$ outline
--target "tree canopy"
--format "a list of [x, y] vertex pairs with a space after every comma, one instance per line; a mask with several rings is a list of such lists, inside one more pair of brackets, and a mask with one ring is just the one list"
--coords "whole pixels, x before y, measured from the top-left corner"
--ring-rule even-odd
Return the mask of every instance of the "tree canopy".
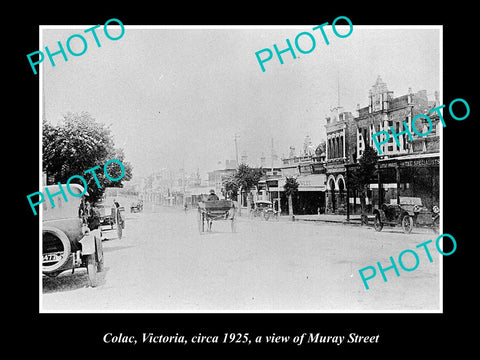
[[264, 174], [264, 169], [261, 167], [251, 167], [245, 164], [240, 164], [237, 169], [236, 173], [223, 181], [223, 186], [226, 193], [233, 199], [237, 199], [238, 191], [241, 187], [245, 192], [256, 186], [261, 178]]
[[[122, 182], [130, 180], [132, 176], [132, 165], [126, 161], [123, 149], [115, 148], [114, 141], [111, 131], [105, 124], [97, 122], [88, 112], [81, 113], [67, 113], [59, 124], [54, 125], [46, 121], [43, 124], [43, 132], [42, 147], [43, 153], [42, 164], [48, 178], [53, 178], [54, 183], [60, 182], [65, 183], [72, 175], [79, 175], [85, 178], [88, 186], [89, 200], [94, 203], [99, 200], [107, 187], [122, 187]], [[124, 165], [125, 173], [121, 180], [113, 182], [106, 178], [103, 171], [104, 164], [110, 159], [117, 159]], [[111, 178], [116, 178], [120, 176], [121, 170], [119, 166], [110, 165], [107, 170]], [[95, 173], [102, 188], [96, 185], [95, 180], [91, 174], [84, 174], [85, 171], [96, 166], [101, 166]], [[76, 181], [81, 184], [81, 180], [75, 179], [71, 182]]]
[[245, 164], [240, 164], [235, 175], [236, 179], [237, 177], [239, 187], [241, 186], [244, 190], [249, 190], [258, 184], [259, 181], [264, 174], [263, 168], [259, 167], [251, 167]]
[[360, 198], [360, 203], [362, 210], [362, 222], [368, 223], [367, 215], [365, 214], [366, 208], [366, 203], [365, 199], [367, 194], [367, 188], [373, 177], [377, 172], [378, 155], [375, 149], [367, 144], [361, 158], [359, 159], [357, 167], [349, 173], [347, 180], [347, 186], [359, 192]]
[[286, 181], [284, 185], [285, 194], [287, 197], [291, 195], [293, 196], [298, 190], [299, 184], [295, 177], [293, 176], [287, 176], [286, 179]]
[[358, 167], [349, 174], [348, 185], [353, 188], [358, 190], [362, 190], [366, 185], [370, 184], [372, 178], [376, 173], [376, 168], [378, 161], [378, 155], [375, 149], [367, 144], [361, 158], [358, 161]]

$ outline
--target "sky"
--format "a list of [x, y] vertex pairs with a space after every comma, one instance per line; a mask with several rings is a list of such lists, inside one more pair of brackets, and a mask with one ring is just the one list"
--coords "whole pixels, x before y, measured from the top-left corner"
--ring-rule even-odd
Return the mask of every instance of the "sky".
[[[314, 145], [325, 140], [325, 118], [338, 103], [348, 112], [368, 105], [368, 91], [380, 75], [395, 96], [405, 95], [410, 87], [414, 92], [425, 89], [431, 97], [436, 90], [441, 91], [441, 29], [430, 27], [354, 26], [352, 34], [345, 38], [336, 37], [329, 26], [325, 28], [330, 45], [324, 43], [319, 32], [311, 29], [317, 25], [237, 27], [146, 27], [125, 25], [125, 34], [117, 41], [108, 40], [100, 26], [97, 32], [101, 47], [97, 47], [91, 35], [86, 35], [87, 49], [83, 55], [74, 57], [67, 52], [68, 62], [64, 61], [61, 55], [55, 56], [56, 66], [52, 68], [46, 56], [40, 72], [45, 117], [52, 123], [59, 122], [67, 112], [88, 112], [98, 121], [111, 126], [116, 146], [124, 149], [126, 158], [133, 166], [134, 181], [164, 167], [176, 171], [183, 167], [189, 173], [199, 170], [203, 177], [209, 171], [223, 167], [226, 159], [236, 159], [234, 135], [238, 135], [238, 156], [245, 152], [251, 165], [258, 165], [262, 152], [269, 158], [272, 138], [276, 155], [288, 156], [290, 145], [301, 151], [306, 134], [310, 136]], [[257, 51], [277, 45], [281, 49], [285, 48], [287, 37], [293, 45], [296, 35], [304, 31], [312, 33], [316, 40], [314, 51], [303, 55], [296, 50], [296, 60], [288, 53], [283, 54], [284, 64], [280, 64], [276, 56], [264, 64], [266, 71], [262, 72], [255, 55]], [[70, 27], [46, 26], [42, 28], [40, 49], [48, 46], [52, 52], [58, 50], [58, 40], [64, 45], [72, 34], [81, 34], [92, 25]], [[78, 38], [71, 41], [72, 50], [79, 52], [83, 49]], [[121, 33], [114, 26], [108, 26], [113, 37]], [[339, 33], [346, 33], [348, 29], [337, 26]], [[305, 49], [312, 45], [306, 41], [303, 45]]]

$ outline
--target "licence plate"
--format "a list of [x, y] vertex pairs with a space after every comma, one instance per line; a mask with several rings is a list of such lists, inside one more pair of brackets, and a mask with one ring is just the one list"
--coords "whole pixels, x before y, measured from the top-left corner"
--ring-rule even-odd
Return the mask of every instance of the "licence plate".
[[57, 262], [61, 260], [63, 257], [63, 252], [58, 252], [54, 253], [51, 253], [43, 254], [43, 263]]

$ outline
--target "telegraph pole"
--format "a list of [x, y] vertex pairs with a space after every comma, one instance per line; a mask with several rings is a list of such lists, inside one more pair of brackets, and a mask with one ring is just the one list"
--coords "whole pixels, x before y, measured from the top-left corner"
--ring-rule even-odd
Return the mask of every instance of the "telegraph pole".
[[274, 162], [274, 141], [272, 136], [271, 141], [271, 168], [272, 174], [273, 176]]
[[237, 139], [241, 137], [236, 133], [235, 133], [234, 137], [235, 147], [236, 159], [236, 163], [237, 167], [239, 166], [238, 155], [238, 150]]

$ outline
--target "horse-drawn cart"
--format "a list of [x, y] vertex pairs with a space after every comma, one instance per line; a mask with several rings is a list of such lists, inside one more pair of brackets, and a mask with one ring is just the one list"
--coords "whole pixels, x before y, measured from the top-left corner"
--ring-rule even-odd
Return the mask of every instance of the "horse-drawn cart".
[[215, 220], [227, 220], [231, 222], [231, 231], [234, 232], [236, 231], [236, 221], [235, 216], [236, 211], [234, 202], [231, 200], [214, 200], [210, 201], [203, 201], [198, 203], [198, 221], [199, 231], [201, 235], [206, 231], [211, 231], [212, 223]]

